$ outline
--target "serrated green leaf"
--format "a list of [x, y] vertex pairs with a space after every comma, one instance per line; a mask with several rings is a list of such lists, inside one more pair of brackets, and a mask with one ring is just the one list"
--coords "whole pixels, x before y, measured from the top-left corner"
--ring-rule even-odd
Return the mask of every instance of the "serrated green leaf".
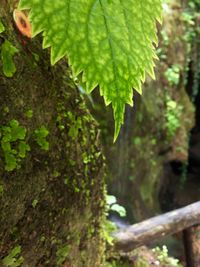
[[0, 33], [4, 32], [5, 30], [5, 28], [2, 22], [0, 20]]
[[16, 71], [16, 67], [13, 60], [13, 56], [18, 52], [17, 48], [12, 45], [9, 41], [5, 40], [6, 41], [2, 44], [1, 51], [1, 58], [3, 65], [3, 69], [4, 75], [8, 77], [12, 77]]
[[133, 105], [133, 88], [141, 94], [141, 84], [145, 79], [146, 72], [154, 78], [154, 64], [153, 59], [157, 58], [154, 48], [153, 43], [157, 44], [156, 25], [156, 20], [161, 21], [161, 0], [115, 0], [111, 1], [105, 0], [56, 0], [52, 1], [46, 0], [21, 0], [19, 7], [22, 9], [31, 9], [30, 15], [30, 19], [32, 23], [32, 32], [34, 36], [43, 31], [43, 48], [51, 47], [51, 61], [53, 65], [61, 58], [66, 55], [73, 71], [74, 76], [82, 75], [82, 82], [85, 83], [86, 91], [90, 92], [99, 85], [100, 93], [104, 98], [106, 106], [112, 103], [114, 112], [115, 126], [115, 130], [114, 139], [116, 139], [119, 133], [121, 125], [124, 119], [125, 104]]

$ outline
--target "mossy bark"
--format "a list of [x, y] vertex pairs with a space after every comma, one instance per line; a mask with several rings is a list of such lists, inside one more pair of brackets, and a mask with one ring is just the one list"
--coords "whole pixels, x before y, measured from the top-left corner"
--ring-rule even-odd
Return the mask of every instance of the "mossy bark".
[[[2, 266], [6, 256], [12, 256], [11, 250], [17, 246], [21, 246], [21, 252], [15, 256], [17, 261], [21, 255], [23, 260], [22, 266], [52, 266], [95, 267], [102, 266], [104, 247], [101, 231], [101, 222], [104, 215], [104, 198], [103, 159], [100, 148], [97, 126], [87, 109], [74, 84], [70, 77], [70, 72], [65, 62], [61, 62], [54, 67], [49, 66], [49, 51], [42, 51], [40, 39], [28, 40], [23, 37], [14, 29], [12, 17], [13, 6], [11, 6], [12, 1], [5, 1], [1, 0], [0, 17], [6, 29], [0, 37], [0, 46], [8, 39], [18, 50], [13, 59], [17, 69], [12, 78], [6, 78], [2, 70], [2, 63], [0, 59], [0, 128], [7, 126], [12, 119], [17, 120], [26, 130], [26, 136], [23, 141], [31, 147], [25, 158], [17, 157], [17, 167], [12, 171], [5, 171], [5, 156], [2, 147], [0, 147], [0, 183], [1, 187], [0, 200], [0, 258]], [[45, 150], [37, 140], [35, 130], [45, 127], [49, 133], [47, 137], [43, 138], [50, 145]], [[20, 140], [11, 142], [12, 149], [17, 151]]]

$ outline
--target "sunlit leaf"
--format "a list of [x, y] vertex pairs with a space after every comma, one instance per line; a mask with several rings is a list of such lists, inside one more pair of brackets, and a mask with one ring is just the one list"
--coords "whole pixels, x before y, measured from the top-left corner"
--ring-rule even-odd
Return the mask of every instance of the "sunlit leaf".
[[156, 20], [161, 20], [161, 0], [114, 0], [110, 1], [106, 0], [56, 0], [52, 1], [46, 0], [21, 0], [19, 7], [22, 9], [31, 9], [30, 14], [30, 18], [32, 25], [32, 34], [34, 36], [43, 31], [43, 48], [51, 47], [51, 62], [53, 64], [66, 55], [72, 68], [74, 76], [81, 76], [87, 92], [91, 92], [95, 87], [99, 86], [100, 93], [104, 98], [106, 105], [112, 104], [114, 112], [115, 126], [114, 140], [117, 137], [124, 119], [125, 104], [133, 105], [133, 88], [141, 94], [141, 82], [144, 82], [146, 73], [154, 78], [154, 64], [153, 60], [156, 56], [153, 44], [157, 44], [156, 25]]

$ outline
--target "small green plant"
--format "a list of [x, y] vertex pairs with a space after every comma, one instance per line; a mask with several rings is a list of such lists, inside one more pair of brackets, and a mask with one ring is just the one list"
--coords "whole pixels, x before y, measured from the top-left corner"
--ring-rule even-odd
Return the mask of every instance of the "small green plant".
[[18, 52], [18, 49], [12, 45], [9, 41], [5, 40], [1, 47], [1, 58], [3, 65], [3, 72], [6, 77], [12, 77], [16, 71], [16, 67], [14, 62], [13, 59], [14, 55]]
[[138, 136], [135, 136], [132, 141], [133, 143], [133, 144], [137, 146], [137, 145], [141, 145], [142, 141], [142, 138]]
[[180, 78], [180, 66], [175, 64], [176, 65], [173, 65], [165, 71], [165, 76], [171, 86], [176, 85], [174, 86], [178, 85]]
[[[110, 210], [117, 212], [121, 217], [125, 217], [126, 216], [126, 212], [125, 208], [121, 206], [118, 204], [117, 203], [116, 197], [112, 195], [107, 195], [106, 198], [106, 215], [107, 217]], [[116, 224], [112, 222], [106, 218], [103, 224], [103, 231], [104, 237], [106, 241], [109, 245], [113, 245], [113, 238], [111, 234], [111, 233], [117, 230]]]
[[108, 210], [117, 212], [121, 217], [125, 217], [126, 215], [126, 211], [124, 207], [118, 204], [117, 205], [117, 200], [115, 196], [111, 195], [107, 195], [106, 200], [108, 208]]
[[162, 39], [165, 46], [167, 46], [169, 43], [169, 38], [167, 33], [165, 29], [162, 29], [161, 32]]
[[38, 202], [37, 198], [36, 200], [35, 198], [32, 202], [32, 207], [35, 208], [37, 206]]
[[22, 159], [26, 157], [26, 155], [27, 151], [31, 151], [29, 146], [26, 142], [25, 140], [26, 136], [26, 129], [22, 126], [20, 126], [18, 121], [13, 119], [8, 124], [4, 126], [0, 126], [0, 132], [1, 148], [2, 148], [5, 160], [5, 170], [10, 171], [12, 171], [17, 168], [20, 168], [20, 164]]
[[41, 126], [41, 127], [35, 130], [34, 133], [35, 139], [37, 143], [41, 148], [42, 149], [46, 151], [49, 150], [49, 143], [46, 139], [49, 134], [49, 132], [45, 126]]
[[164, 245], [162, 248], [157, 247], [152, 250], [155, 254], [158, 260], [159, 261], [164, 264], [168, 264], [172, 267], [177, 267], [181, 266], [179, 264], [179, 260], [171, 257], [170, 258], [168, 254], [168, 250], [167, 246]]
[[3, 261], [3, 266], [8, 267], [16, 267], [21, 266], [24, 260], [22, 256], [20, 256], [21, 252], [21, 247], [20, 245], [16, 245], [11, 251], [4, 259], [3, 257], [2, 263]]
[[194, 38], [196, 38], [196, 36], [198, 40], [197, 34], [198, 36], [200, 32], [200, 28], [197, 22], [196, 21], [198, 20], [199, 16], [199, 3], [198, 1], [190, 0], [188, 3], [187, 9], [182, 13], [182, 19], [185, 23], [187, 27], [187, 30], [183, 38], [187, 43], [190, 52], [191, 48], [191, 42], [193, 45]]
[[192, 26], [195, 25], [194, 19], [194, 15], [186, 11], [182, 13], [182, 20], [186, 22], [188, 24]]
[[173, 100], [168, 96], [166, 98], [166, 110], [165, 117], [166, 121], [165, 126], [167, 133], [167, 138], [170, 139], [175, 135], [176, 131], [180, 126], [181, 124], [180, 119], [183, 108], [182, 106], [177, 103], [177, 102]]

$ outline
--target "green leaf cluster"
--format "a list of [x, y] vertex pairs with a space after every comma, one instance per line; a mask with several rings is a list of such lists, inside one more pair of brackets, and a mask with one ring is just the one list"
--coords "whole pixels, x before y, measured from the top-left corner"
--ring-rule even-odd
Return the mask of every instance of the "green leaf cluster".
[[49, 149], [49, 143], [46, 139], [46, 138], [49, 134], [49, 132], [45, 126], [41, 126], [41, 127], [35, 130], [34, 133], [35, 139], [37, 143], [41, 148], [42, 149], [46, 151], [50, 150]]
[[176, 267], [181, 267], [181, 264], [179, 264], [179, 260], [171, 257], [169, 257], [168, 253], [168, 249], [166, 245], [162, 245], [164, 246], [162, 248], [158, 247], [154, 248], [153, 251], [156, 255], [158, 260], [162, 263], [164, 264], [168, 264], [169, 266]]
[[[112, 211], [110, 210], [117, 212], [121, 217], [125, 217], [126, 216], [126, 212], [125, 208], [117, 204], [117, 200], [115, 196], [111, 195], [106, 195], [106, 212], [105, 214], [107, 218], [109, 211]], [[105, 218], [102, 225], [103, 230], [102, 228], [104, 238], [108, 244], [112, 246], [113, 244], [113, 239], [114, 241], [112, 234], [114, 232], [118, 229], [117, 228], [114, 222], [111, 221], [106, 218]]]
[[26, 129], [22, 126], [20, 126], [18, 121], [13, 119], [7, 125], [3, 126], [0, 127], [0, 136], [1, 148], [2, 148], [5, 160], [5, 170], [9, 171], [13, 171], [15, 169], [20, 167], [20, 165], [21, 159], [25, 158], [27, 151], [31, 151], [29, 146], [25, 141], [26, 133]]
[[115, 196], [111, 195], [107, 195], [106, 198], [106, 200], [108, 207], [109, 210], [117, 212], [121, 217], [125, 217], [126, 215], [126, 211], [124, 207], [118, 204], [117, 205], [117, 200]]
[[167, 131], [167, 137], [170, 141], [172, 137], [173, 138], [177, 130], [181, 125], [181, 120], [180, 122], [182, 112], [183, 110], [183, 106], [179, 104], [168, 96], [166, 98], [166, 110], [165, 117], [166, 121], [165, 123], [165, 127]]
[[125, 104], [133, 105], [133, 88], [141, 95], [141, 83], [145, 81], [146, 72], [154, 78], [154, 59], [157, 58], [154, 47], [157, 43], [156, 26], [156, 20], [161, 21], [161, 0], [114, 0], [116, 1], [102, 0], [97, 1], [91, 0], [56, 0], [52, 1], [46, 0], [20, 0], [19, 9], [30, 9], [30, 18], [32, 25], [32, 33], [35, 37], [38, 33], [43, 32], [43, 48], [51, 47], [51, 62], [54, 64], [66, 55], [69, 63], [72, 69], [74, 77], [78, 77], [86, 92], [89, 93], [98, 86], [101, 94], [104, 98], [106, 105], [112, 104], [115, 122], [115, 130], [114, 139], [116, 139], [119, 133], [121, 125], [124, 119]]
[[165, 71], [165, 77], [166, 77], [168, 81], [171, 86], [175, 85], [175, 86], [179, 84], [180, 78], [180, 66], [178, 65], [173, 65]]

